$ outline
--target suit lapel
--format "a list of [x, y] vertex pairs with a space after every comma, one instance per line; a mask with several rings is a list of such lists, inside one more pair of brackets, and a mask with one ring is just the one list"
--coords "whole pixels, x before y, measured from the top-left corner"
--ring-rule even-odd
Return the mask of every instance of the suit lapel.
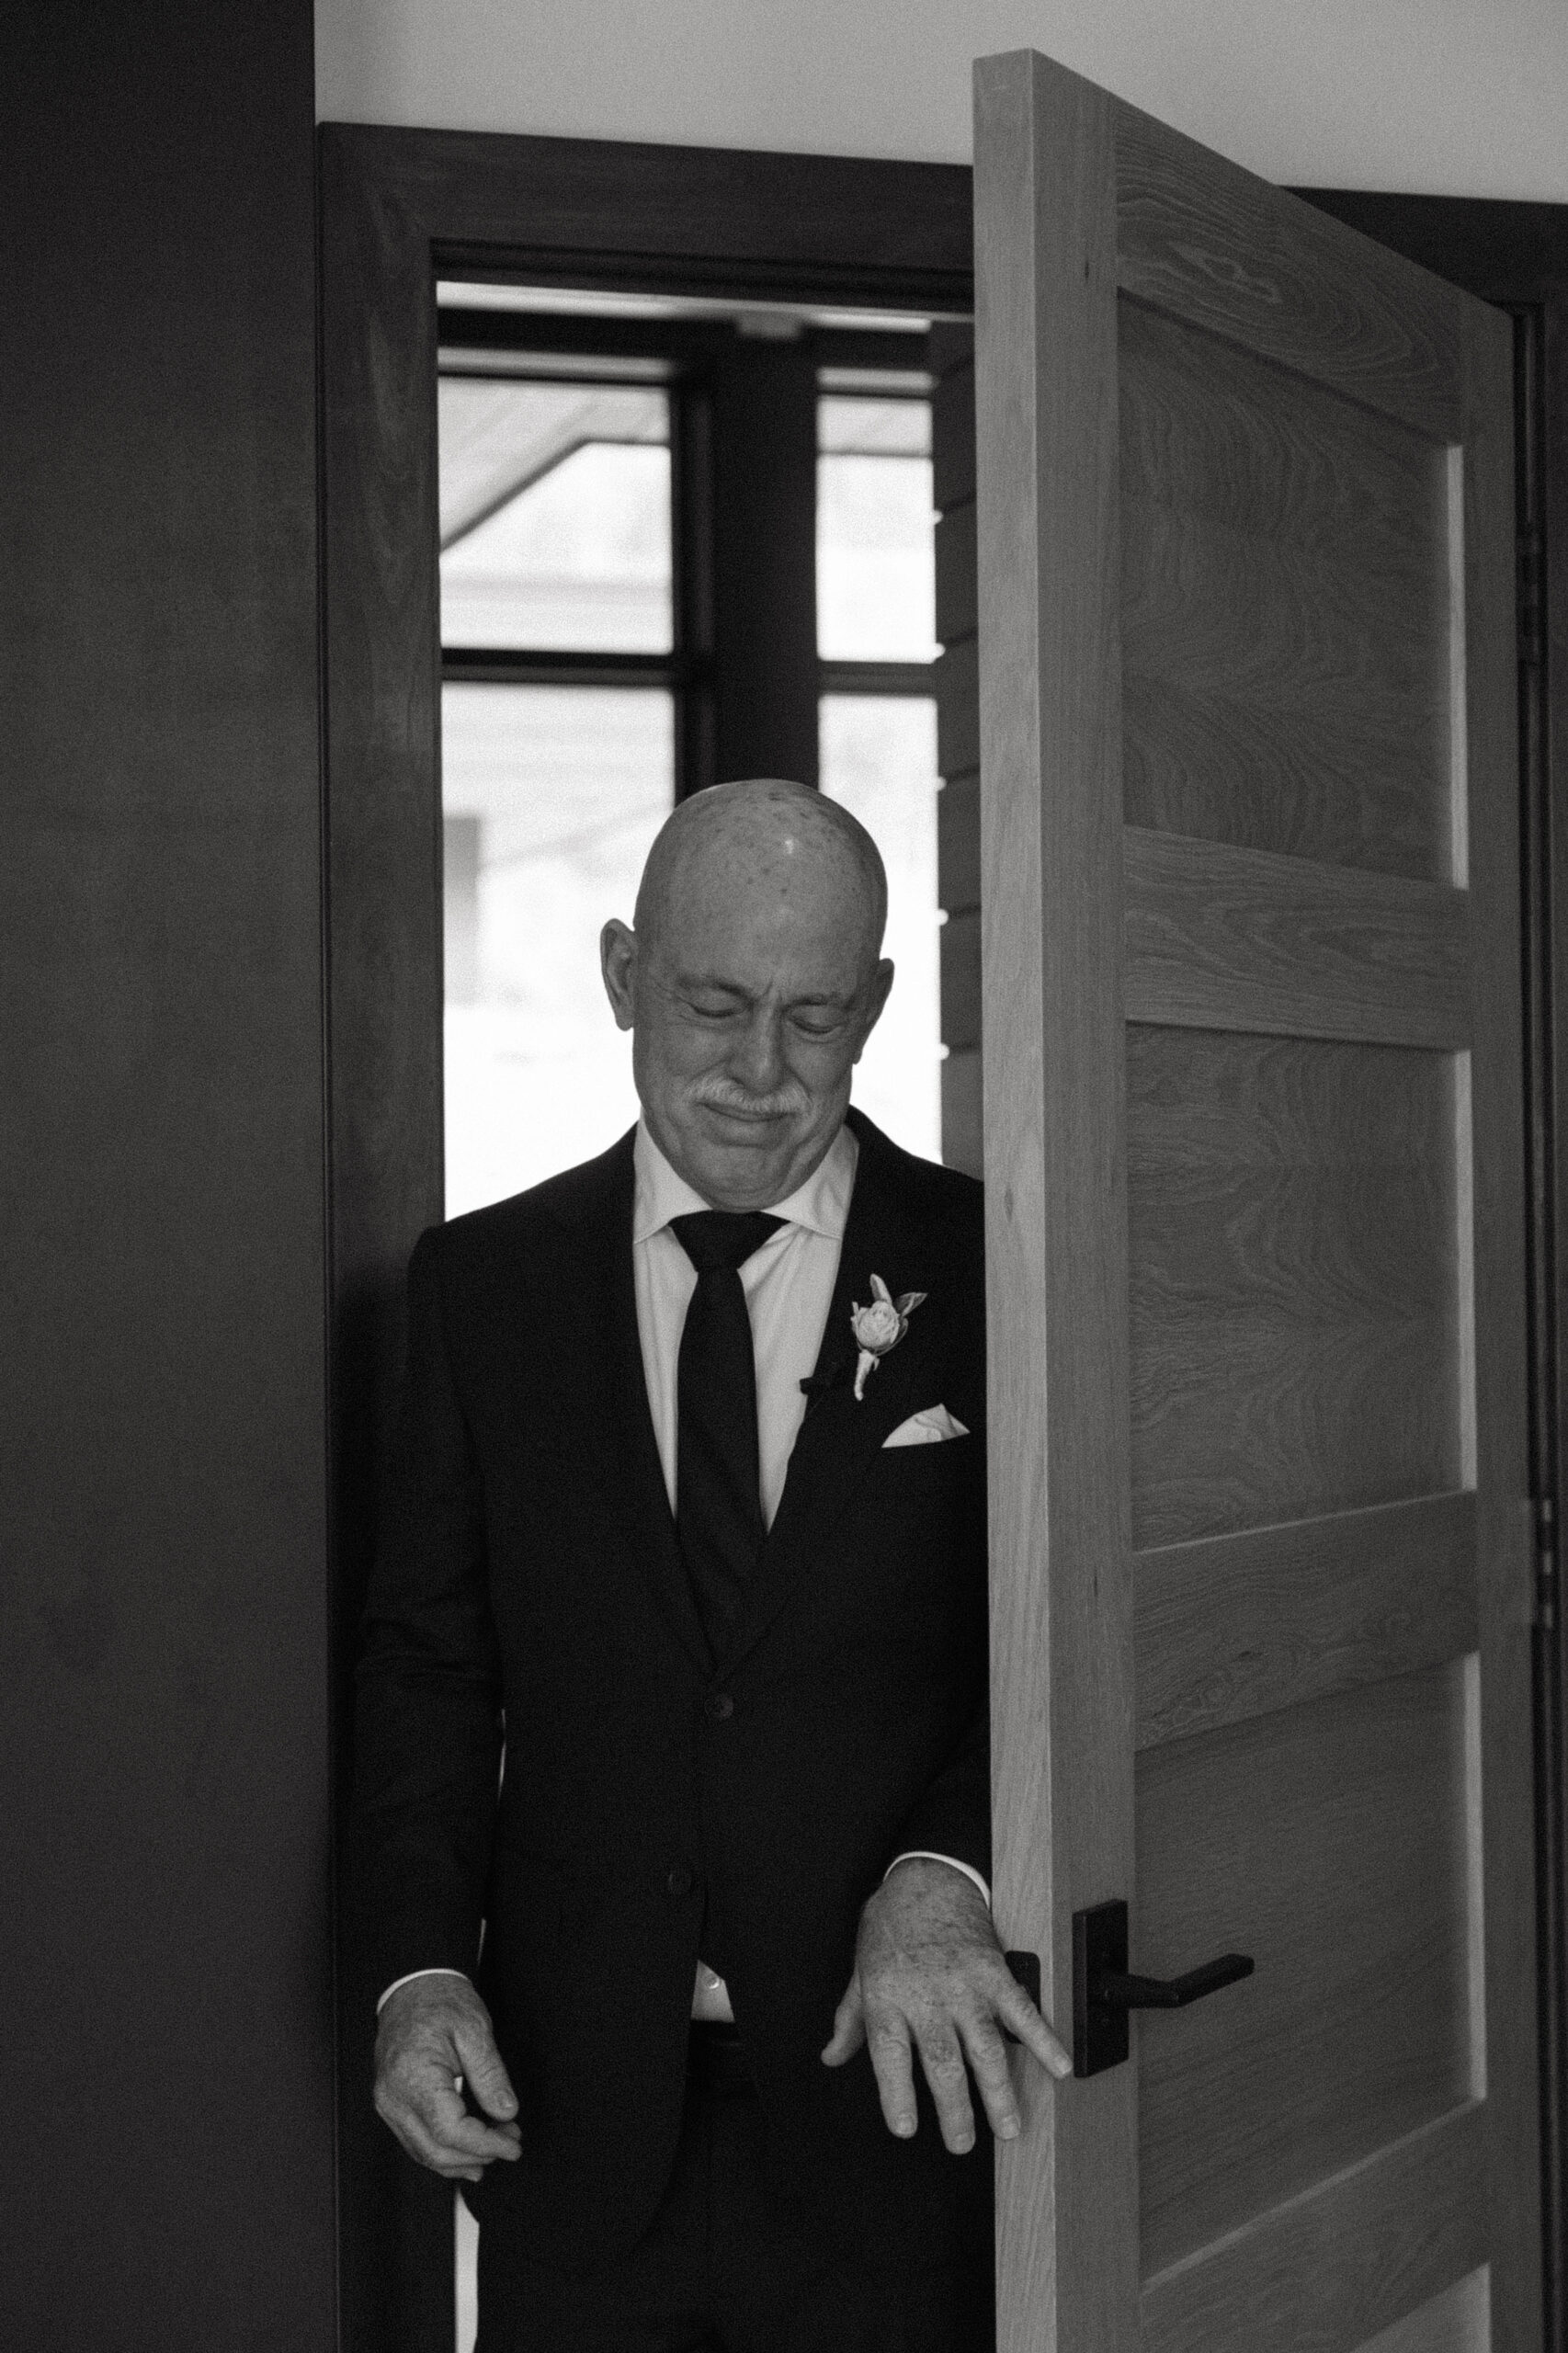
[[[860, 1153], [835, 1281], [804, 1420], [790, 1458], [784, 1491], [759, 1563], [719, 1662], [720, 1672], [727, 1672], [768, 1628], [828, 1534], [858, 1491], [886, 1438], [920, 1401], [939, 1335], [940, 1300], [928, 1233], [922, 1222], [908, 1217], [898, 1197], [894, 1157], [878, 1131], [852, 1112]], [[912, 1314], [904, 1336], [868, 1377], [862, 1399], [856, 1400], [853, 1384], [858, 1353], [850, 1327], [851, 1305], [869, 1302], [871, 1272], [881, 1275], [894, 1293], [915, 1289], [938, 1290]]]

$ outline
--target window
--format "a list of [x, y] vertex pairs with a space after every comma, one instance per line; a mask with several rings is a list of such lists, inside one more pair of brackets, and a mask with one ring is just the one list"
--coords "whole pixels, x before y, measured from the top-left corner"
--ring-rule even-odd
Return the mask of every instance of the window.
[[817, 520], [818, 646], [824, 672], [820, 710], [821, 788], [849, 808], [877, 840], [888, 870], [890, 907], [886, 950], [896, 965], [895, 989], [856, 1075], [855, 1098], [871, 1118], [912, 1151], [941, 1157], [936, 715], [929, 668], [937, 654], [930, 404], [922, 388], [898, 396], [824, 392], [818, 404]]
[[511, 381], [446, 375], [439, 384], [442, 636], [445, 646], [663, 653], [672, 648], [669, 399], [662, 389]]
[[628, 1040], [613, 1027], [598, 974], [597, 937], [609, 913], [631, 914], [646, 849], [673, 804], [672, 712], [668, 692], [641, 688], [448, 682], [443, 690], [444, 908], [446, 926], [445, 1108], [448, 1215], [501, 1198], [601, 1150], [636, 1117]]
[[646, 847], [677, 797], [727, 773], [788, 773], [818, 782], [869, 825], [888, 864], [894, 993], [855, 1078], [855, 1099], [901, 1142], [936, 1157], [940, 1145], [930, 412], [919, 321], [869, 328], [691, 304], [553, 305], [502, 289], [442, 288], [439, 383], [447, 1211], [450, 1216], [521, 1188], [607, 1146], [635, 1117], [629, 1042], [612, 1025], [598, 976], [597, 936], [608, 915], [630, 915]]

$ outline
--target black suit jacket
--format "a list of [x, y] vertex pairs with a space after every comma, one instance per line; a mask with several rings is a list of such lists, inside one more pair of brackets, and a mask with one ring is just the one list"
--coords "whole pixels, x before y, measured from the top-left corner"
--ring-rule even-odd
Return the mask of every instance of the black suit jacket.
[[[814, 2206], [850, 2245], [903, 2260], [931, 2256], [949, 2226], [959, 2170], [990, 2165], [947, 2155], [929, 2110], [914, 2143], [896, 2143], [881, 2122], [868, 2056], [831, 2072], [819, 2060], [851, 1967], [859, 1909], [900, 1849], [936, 1848], [989, 1873], [983, 1238], [979, 1186], [905, 1154], [853, 1112], [860, 1159], [817, 1377], [760, 1565], [722, 1657], [710, 1656], [689, 1593], [659, 1463], [639, 1350], [632, 1269], [633, 1140], [525, 1194], [425, 1233], [411, 1261], [408, 1376], [359, 1674], [355, 1833], [361, 1907], [379, 1983], [435, 1964], [476, 1972], [521, 2104], [522, 2160], [492, 2167], [472, 2200], [486, 2229], [516, 2222], [567, 2265], [589, 2265], [641, 2234], [666, 2183], [679, 2131], [694, 1967], [699, 1954], [725, 1975], [760, 2087], [781, 2195]], [[869, 1299], [871, 1275], [928, 1295], [856, 1401], [850, 1301]], [[883, 1440], [909, 1414], [941, 1402], [970, 1429], [960, 1440], [884, 1450]]]

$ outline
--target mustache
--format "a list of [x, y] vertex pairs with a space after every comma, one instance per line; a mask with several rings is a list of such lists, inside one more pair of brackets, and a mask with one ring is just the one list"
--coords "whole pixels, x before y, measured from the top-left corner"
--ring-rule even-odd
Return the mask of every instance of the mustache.
[[812, 1108], [806, 1089], [797, 1085], [788, 1085], [763, 1094], [754, 1094], [731, 1080], [720, 1077], [701, 1082], [690, 1098], [699, 1107], [733, 1112], [757, 1119], [802, 1117]]

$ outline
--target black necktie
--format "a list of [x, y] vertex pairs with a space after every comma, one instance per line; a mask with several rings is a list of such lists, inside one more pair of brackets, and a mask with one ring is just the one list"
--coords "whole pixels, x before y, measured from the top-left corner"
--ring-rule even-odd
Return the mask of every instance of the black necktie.
[[767, 1214], [708, 1211], [677, 1217], [670, 1225], [699, 1274], [684, 1323], [678, 1358], [676, 1511], [677, 1532], [704, 1630], [716, 1656], [762, 1548], [765, 1534], [760, 1499], [755, 1364], [750, 1321], [739, 1269], [783, 1222]]

